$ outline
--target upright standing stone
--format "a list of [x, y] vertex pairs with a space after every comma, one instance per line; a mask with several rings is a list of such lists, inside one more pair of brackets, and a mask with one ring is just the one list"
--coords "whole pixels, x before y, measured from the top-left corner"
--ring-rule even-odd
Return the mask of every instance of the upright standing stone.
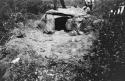
[[47, 33], [53, 33], [55, 29], [55, 20], [53, 15], [49, 14], [47, 14], [46, 17], [46, 23], [45, 30], [43, 30]]

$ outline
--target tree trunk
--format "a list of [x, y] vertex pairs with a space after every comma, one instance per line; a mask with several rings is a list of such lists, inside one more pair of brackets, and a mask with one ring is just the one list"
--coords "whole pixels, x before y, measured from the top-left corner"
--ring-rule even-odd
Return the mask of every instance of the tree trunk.
[[62, 8], [66, 8], [64, 0], [60, 0], [60, 2], [62, 6]]
[[57, 0], [53, 0], [54, 6], [54, 10], [58, 9], [57, 8]]

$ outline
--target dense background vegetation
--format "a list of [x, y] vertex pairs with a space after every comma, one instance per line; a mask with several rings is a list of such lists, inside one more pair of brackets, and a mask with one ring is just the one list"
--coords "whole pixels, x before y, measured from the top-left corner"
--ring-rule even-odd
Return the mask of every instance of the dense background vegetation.
[[0, 22], [1, 20], [0, 25], [0, 34], [1, 32], [0, 36], [1, 40], [0, 39], [0, 44], [3, 44], [4, 46], [5, 40], [9, 39], [8, 38], [8, 32], [10, 32], [10, 30], [14, 29], [15, 26], [16, 28], [16, 23], [21, 22], [23, 22], [25, 25], [25, 21], [29, 19], [36, 19], [40, 18], [43, 13], [45, 13], [45, 11], [51, 8], [53, 8], [51, 4], [53, 3], [50, 1], [44, 1], [44, 2], [41, 0], [0, 0], [1, 4], [0, 2]]
[[[124, 64], [125, 60], [125, 54], [124, 56], [125, 50], [125, 26], [124, 28], [125, 22], [125, 18], [121, 18], [117, 19], [118, 17], [118, 16], [115, 16], [112, 18], [109, 17], [109, 13], [108, 12], [116, 7], [122, 2], [124, 2], [124, 0], [100, 0], [100, 2], [97, 2], [92, 12], [90, 13], [104, 19], [105, 20], [103, 24], [99, 25], [100, 29], [100, 36], [98, 42], [95, 42], [95, 47], [97, 47], [93, 50], [95, 55], [93, 56], [85, 56], [84, 59], [87, 59], [87, 63], [91, 63], [89, 64], [93, 66], [92, 67], [91, 69], [89, 68], [85, 70], [81, 69], [82, 68], [71, 64], [67, 64], [68, 67], [69, 65], [73, 68], [75, 68], [77, 73], [75, 81], [110, 81], [111, 78], [112, 80], [112, 73]], [[16, 23], [21, 22], [25, 23], [27, 19], [36, 19], [40, 18], [40, 15], [44, 13], [45, 13], [46, 10], [53, 8], [52, 3], [51, 1], [47, 2], [48, 1], [36, 0], [0, 0], [0, 45], [4, 45], [9, 38], [11, 34], [9, 32], [16, 27], [17, 27]], [[26, 79], [28, 81], [35, 81], [36, 78], [37, 80], [37, 74], [35, 74], [36, 69], [38, 66], [41, 67], [40, 64], [35, 63], [33, 59], [32, 61], [20, 62], [19, 64], [11, 66], [13, 68], [17, 68], [15, 69], [9, 69], [12, 73], [13, 74], [17, 72], [17, 74], [19, 69], [21, 71], [20, 74], [16, 75], [12, 75], [9, 79], [8, 77], [8, 81], [12, 81], [11, 77], [15, 77], [14, 81], [22, 81]], [[3, 59], [4, 56], [2, 54], [6, 54], [7, 55], [12, 53], [9, 53], [4, 50], [2, 50], [1, 56], [0, 59]], [[0, 69], [6, 71], [2, 65], [2, 63]], [[124, 17], [125, 13], [123, 13], [123, 14], [119, 16], [120, 17]], [[40, 56], [31, 57], [37, 59], [40, 58], [38, 57]], [[51, 60], [49, 64], [53, 64]], [[67, 81], [63, 79], [62, 79], [61, 81]], [[18, 54], [18, 52], [15, 52], [15, 54]], [[19, 68], [15, 66], [20, 66], [20, 68]], [[46, 79], [46, 81], [49, 81], [47, 78]], [[10, 57], [11, 59], [11, 54], [8, 58]], [[9, 74], [5, 76], [7, 77]], [[33, 53], [35, 52], [30, 52]], [[46, 68], [48, 67], [43, 67]], [[22, 80], [19, 79], [21, 78]]]

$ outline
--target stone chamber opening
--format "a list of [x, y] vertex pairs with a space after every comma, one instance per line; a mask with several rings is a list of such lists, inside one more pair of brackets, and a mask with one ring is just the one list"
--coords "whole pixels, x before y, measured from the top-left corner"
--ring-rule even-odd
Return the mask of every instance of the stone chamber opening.
[[55, 29], [56, 31], [65, 30], [63, 31], [68, 32], [70, 31], [66, 29], [66, 23], [69, 18], [70, 17], [58, 17], [60, 18], [56, 18], [55, 21]]

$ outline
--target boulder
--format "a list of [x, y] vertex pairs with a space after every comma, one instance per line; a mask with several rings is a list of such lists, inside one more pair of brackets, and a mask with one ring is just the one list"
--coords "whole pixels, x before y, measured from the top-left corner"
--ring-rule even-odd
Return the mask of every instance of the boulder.
[[[46, 26], [45, 24], [44, 31], [46, 33], [54, 33], [56, 29], [58, 31], [63, 30], [67, 32], [73, 31], [75, 35], [79, 35], [84, 33], [83, 32], [87, 30], [87, 32], [90, 28], [91, 26], [91, 29], [95, 29], [94, 28], [93, 26], [97, 26], [95, 25], [99, 23], [103, 20], [96, 18], [98, 17], [93, 16], [89, 14], [86, 13], [89, 12], [85, 9], [81, 8], [77, 8], [71, 7], [72, 8], [62, 9], [64, 8], [59, 8], [56, 10], [48, 10], [45, 14], [41, 19], [41, 20], [45, 22]], [[88, 26], [89, 28], [87, 28]]]
[[55, 24], [55, 20], [53, 15], [46, 15], [46, 21], [45, 30], [43, 30], [47, 33], [53, 33], [54, 32]]

